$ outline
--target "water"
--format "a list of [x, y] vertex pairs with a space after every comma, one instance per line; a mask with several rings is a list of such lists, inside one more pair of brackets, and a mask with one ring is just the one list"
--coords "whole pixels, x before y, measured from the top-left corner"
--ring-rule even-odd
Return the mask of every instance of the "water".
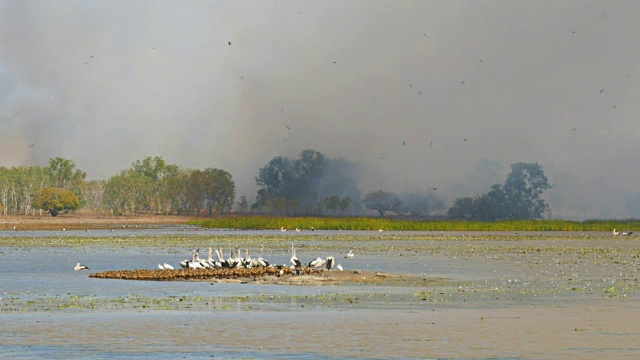
[[[459, 233], [444, 239], [414, 240], [415, 233], [395, 233], [393, 239], [355, 231], [352, 235], [372, 235], [370, 240], [335, 240], [340, 232], [320, 232], [302, 240], [275, 232], [207, 230], [212, 239], [200, 247], [235, 244], [235, 236], [285, 235], [285, 241], [268, 244], [265, 257], [274, 263], [288, 263], [289, 239], [304, 242], [298, 249], [298, 258], [307, 259], [333, 254], [347, 271], [356, 270], [412, 274], [424, 279], [443, 278], [443, 282], [422, 284], [297, 286], [194, 282], [146, 282], [88, 278], [89, 273], [119, 269], [156, 268], [158, 263], [168, 262], [174, 265], [188, 256], [188, 248], [179, 243], [161, 246], [112, 244], [112, 231], [35, 232], [23, 232], [19, 235], [44, 239], [42, 245], [25, 247], [1, 231], [0, 272], [0, 359], [54, 358], [112, 359], [117, 358], [211, 358], [308, 359], [455, 358], [464, 359], [639, 358], [640, 325], [627, 319], [640, 318], [637, 260], [640, 256], [640, 243], [635, 238], [615, 239], [599, 234], [587, 239], [579, 235], [536, 234], [535, 238], [515, 241], [508, 236], [486, 239]], [[200, 229], [133, 229], [117, 236], [136, 237], [203, 235]], [[59, 236], [104, 237], [106, 244], [81, 246], [46, 246], [46, 240]], [[91, 267], [88, 273], [71, 270], [77, 261]], [[342, 256], [353, 247], [357, 255], [351, 260]]]

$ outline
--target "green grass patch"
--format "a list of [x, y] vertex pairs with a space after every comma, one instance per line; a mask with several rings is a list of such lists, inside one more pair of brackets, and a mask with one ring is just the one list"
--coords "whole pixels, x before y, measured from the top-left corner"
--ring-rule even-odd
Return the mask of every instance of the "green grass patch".
[[357, 217], [342, 217], [338, 218], [324, 217], [282, 217], [260, 216], [229, 216], [212, 219], [194, 221], [190, 224], [208, 228], [249, 229], [271, 229], [276, 230], [282, 227], [291, 231], [297, 228], [307, 231], [313, 228], [317, 230], [377, 230], [382, 229], [386, 231], [611, 231], [615, 228], [619, 230], [630, 231], [636, 231], [640, 229], [640, 220], [635, 219], [619, 220], [587, 220], [582, 222], [565, 220], [522, 220], [487, 222], [455, 220], [409, 220], [385, 218]]

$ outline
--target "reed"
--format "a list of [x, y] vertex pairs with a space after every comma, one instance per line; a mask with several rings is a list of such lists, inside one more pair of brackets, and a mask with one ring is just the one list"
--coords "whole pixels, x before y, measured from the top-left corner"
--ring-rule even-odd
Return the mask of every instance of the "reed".
[[382, 229], [386, 231], [611, 231], [615, 228], [626, 231], [640, 231], [640, 220], [636, 219], [614, 220], [588, 220], [584, 221], [556, 220], [518, 220], [487, 222], [456, 220], [411, 220], [384, 218], [358, 217], [341, 217], [337, 218], [325, 217], [282, 217], [260, 216], [230, 216], [204, 220], [195, 220], [191, 224], [207, 228], [252, 229], [269, 229], [276, 230], [282, 227], [290, 231], [297, 228], [306, 231], [311, 229], [322, 230], [377, 230]]

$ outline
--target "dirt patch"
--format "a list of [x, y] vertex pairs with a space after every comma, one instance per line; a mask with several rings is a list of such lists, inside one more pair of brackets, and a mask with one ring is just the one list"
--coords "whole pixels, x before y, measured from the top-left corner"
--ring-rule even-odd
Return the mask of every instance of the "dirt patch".
[[129, 228], [129, 229], [142, 228], [151, 228], [172, 225], [184, 225], [197, 218], [192, 216], [158, 215], [124, 216], [104, 216], [82, 215], [61, 215], [53, 217], [48, 214], [44, 214], [41, 216], [20, 216], [14, 215], [4, 216], [0, 216], [0, 231], [50, 230], [73, 230], [96, 229]]
[[95, 278], [152, 281], [202, 281], [230, 283], [270, 284], [291, 285], [328, 285], [351, 284], [366, 284], [407, 285], [408, 281], [415, 285], [423, 284], [427, 279], [411, 275], [399, 274], [392, 274], [377, 272], [367, 272], [358, 270], [352, 271], [327, 271], [305, 268], [302, 275], [292, 275], [291, 269], [287, 267], [280, 268], [274, 267], [267, 268], [235, 269], [182, 269], [170, 270], [150, 269], [128, 270], [114, 270], [91, 274], [90, 277]]

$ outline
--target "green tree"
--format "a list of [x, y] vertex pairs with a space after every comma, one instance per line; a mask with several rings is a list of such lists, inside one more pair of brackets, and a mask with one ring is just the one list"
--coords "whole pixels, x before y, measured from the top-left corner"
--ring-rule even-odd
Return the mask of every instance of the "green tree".
[[49, 212], [55, 217], [61, 212], [65, 212], [69, 210], [76, 210], [81, 206], [78, 197], [72, 192], [63, 188], [47, 187], [38, 191], [35, 196], [33, 202], [33, 206]]
[[242, 195], [236, 205], [237, 209], [238, 212], [244, 213], [248, 212], [250, 208], [249, 205], [248, 201], [245, 195]]
[[548, 212], [550, 208], [547, 202], [541, 197], [545, 190], [552, 188], [542, 168], [538, 163], [527, 163], [519, 162], [511, 165], [511, 171], [508, 176], [503, 187], [505, 197], [507, 198], [509, 210], [511, 214], [510, 218], [515, 219], [537, 219], [541, 218]]
[[383, 217], [385, 212], [394, 210], [398, 208], [402, 203], [400, 199], [397, 194], [391, 192], [387, 192], [380, 190], [379, 191], [367, 193], [362, 200], [366, 208], [370, 210], [377, 210], [381, 217]]

